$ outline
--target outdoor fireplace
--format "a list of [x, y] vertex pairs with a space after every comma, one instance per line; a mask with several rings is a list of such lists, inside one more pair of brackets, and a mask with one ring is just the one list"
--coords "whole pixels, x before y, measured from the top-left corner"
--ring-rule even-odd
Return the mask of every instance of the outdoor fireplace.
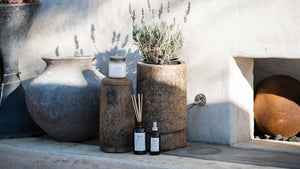
[[[210, 98], [208, 95], [206, 105], [202, 106], [194, 106], [188, 110], [188, 116], [189, 121], [188, 126], [188, 134], [190, 141], [197, 141], [220, 144], [237, 145], [242, 145], [239, 143], [244, 143], [255, 140], [254, 129], [255, 128], [254, 121], [254, 93], [255, 87], [259, 82], [268, 77], [275, 75], [285, 75], [300, 80], [300, 59], [294, 58], [295, 59], [285, 58], [274, 58], [244, 57], [241, 56], [237, 57], [232, 57], [228, 64], [228, 77], [226, 77], [226, 83], [228, 86], [227, 101], [215, 104], [210, 104]], [[193, 128], [197, 127], [197, 131]]]
[[[292, 58], [265, 58], [235, 57], [234, 60], [235, 63], [230, 64], [231, 69], [232, 73], [229, 79], [229, 85], [232, 86], [230, 89], [229, 95], [232, 95], [233, 107], [231, 111], [234, 120], [231, 121], [232, 125], [238, 127], [233, 127], [232, 134], [233, 137], [236, 137], [231, 144], [234, 144], [244, 142], [248, 140], [252, 140], [255, 138], [255, 134], [259, 132], [255, 125], [254, 118], [254, 103], [249, 100], [254, 101], [255, 93], [256, 88], [260, 82], [269, 77], [277, 75], [281, 75], [289, 77], [300, 80], [300, 59]], [[269, 139], [286, 140], [288, 138], [276, 137], [274, 139], [274, 136], [270, 138], [267, 136]], [[236, 92], [240, 92], [240, 94], [232, 94]], [[295, 139], [292, 141], [296, 141]]]

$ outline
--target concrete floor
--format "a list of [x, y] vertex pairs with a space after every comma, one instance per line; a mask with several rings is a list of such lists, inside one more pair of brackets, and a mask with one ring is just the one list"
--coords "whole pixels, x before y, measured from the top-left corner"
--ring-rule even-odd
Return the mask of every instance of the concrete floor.
[[[99, 168], [178, 168], [206, 168], [281, 168], [300, 168], [300, 151], [296, 145], [295, 152], [279, 152], [260, 150], [254, 150], [238, 148], [226, 146], [214, 145], [198, 143], [189, 143], [187, 147], [171, 151], [165, 152], [158, 156], [144, 155], [134, 155], [132, 152], [128, 153], [105, 153], [99, 150], [97, 140], [80, 143], [57, 142], [46, 136], [41, 137], [34, 138], [0, 139], [0, 169], [58, 169], [62, 168], [66, 169]], [[241, 147], [244, 145], [237, 145]]]

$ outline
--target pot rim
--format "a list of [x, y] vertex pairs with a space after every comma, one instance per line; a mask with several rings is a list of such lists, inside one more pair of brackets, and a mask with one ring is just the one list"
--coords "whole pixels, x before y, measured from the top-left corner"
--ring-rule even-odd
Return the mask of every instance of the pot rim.
[[30, 3], [16, 4], [0, 4], [0, 7], [14, 6], [24, 6], [29, 5], [27, 6], [40, 5], [44, 4], [41, 2], [37, 2], [39, 3]]
[[51, 56], [53, 57], [42, 57], [43, 60], [80, 60], [93, 59], [91, 60], [95, 59], [95, 56], [79, 56], [81, 57], [73, 56], [67, 56], [59, 57], [61, 56], [55, 57]]
[[154, 64], [141, 61], [136, 62], [139, 64], [150, 66], [157, 67], [164, 67], [171, 66], [169, 67], [174, 66], [172, 67], [177, 66], [186, 65], [186, 62], [181, 60], [178, 60], [179, 64], [172, 64], [174, 65], [170, 64], [161, 64], [163, 65], [158, 64]]

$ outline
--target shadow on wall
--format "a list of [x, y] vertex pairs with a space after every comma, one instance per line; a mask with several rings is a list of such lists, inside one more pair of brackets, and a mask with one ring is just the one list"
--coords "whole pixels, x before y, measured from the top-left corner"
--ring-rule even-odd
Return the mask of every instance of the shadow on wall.
[[203, 142], [217, 144], [231, 145], [235, 143], [249, 140], [253, 137], [254, 133], [254, 120], [252, 115], [248, 112], [242, 108], [230, 102], [221, 102], [217, 103], [211, 103], [204, 106], [194, 106], [190, 109], [188, 109], [188, 124], [187, 128], [188, 140], [191, 142]]
[[[126, 67], [127, 77], [130, 77], [133, 81], [133, 87], [134, 93], [136, 90], [136, 70], [137, 62], [141, 60], [142, 56], [141, 52], [138, 49], [134, 51], [131, 50], [131, 48], [127, 49], [125, 49], [126, 45], [127, 45], [129, 36], [127, 34], [124, 41], [125, 42], [120, 42], [120, 40], [121, 34], [114, 31], [113, 30], [111, 44], [111, 49], [101, 52], [97, 49], [96, 44], [96, 40], [94, 35], [95, 29], [94, 25], [92, 25], [91, 28], [91, 38], [93, 42], [94, 46], [96, 50], [95, 57], [96, 55], [96, 62], [95, 66], [103, 75], [108, 76], [108, 72], [109, 58], [111, 56], [125, 56], [126, 58]], [[121, 45], [121, 48], [118, 47]]]
[[[83, 57], [85, 56], [83, 52], [83, 49], [81, 48], [79, 48], [79, 43], [77, 35], [75, 35], [74, 38], [75, 48], [73, 56], [76, 57], [81, 57], [79, 56]], [[58, 57], [60, 56], [59, 50], [59, 46], [57, 46], [55, 50], [55, 56]]]
[[[99, 51], [97, 47], [96, 39], [94, 35], [95, 31], [95, 28], [93, 24], [91, 26], [91, 35], [90, 37], [94, 46], [96, 53], [94, 54], [96, 58], [95, 64], [94, 64], [97, 70], [103, 74], [103, 75], [108, 76], [109, 57], [112, 56], [125, 56], [126, 58], [126, 67], [127, 77], [130, 77], [133, 81], [133, 87], [134, 93], [136, 90], [136, 72], [137, 62], [141, 60], [142, 56], [142, 54], [139, 49], [132, 51], [131, 48], [124, 48], [127, 46], [129, 39], [129, 35], [125, 36], [124, 42], [120, 42], [121, 36], [121, 34], [114, 31], [112, 33], [111, 48], [107, 50], [103, 51]], [[82, 48], [80, 48], [79, 42], [77, 36], [78, 35], [74, 35], [74, 41], [75, 45], [74, 54], [73, 56], [76, 57], [85, 56]], [[56, 57], [60, 57], [59, 50], [59, 46], [57, 46], [54, 52]]]
[[236, 63], [236, 64], [244, 77], [253, 90], [254, 90], [253, 81], [253, 71], [254, 63], [252, 58], [235, 57], [234, 58], [234, 59]]

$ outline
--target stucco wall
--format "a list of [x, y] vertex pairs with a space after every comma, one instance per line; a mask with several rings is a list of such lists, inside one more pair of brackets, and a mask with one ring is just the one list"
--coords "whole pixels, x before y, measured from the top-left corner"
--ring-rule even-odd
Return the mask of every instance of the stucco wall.
[[[251, 139], [253, 125], [249, 120], [253, 115], [253, 98], [246, 97], [252, 94], [252, 87], [253, 79], [244, 78], [252, 72], [253, 62], [247, 59], [240, 62], [232, 57], [277, 57], [296, 58], [300, 56], [300, 35], [298, 31], [300, 27], [300, 10], [296, 7], [300, 7], [300, 1], [272, 0], [191, 0], [191, 12], [187, 23], [183, 25], [185, 43], [181, 55], [181, 59], [187, 62], [188, 70], [187, 74], [188, 88], [188, 104], [192, 103], [196, 94], [203, 93], [207, 96], [207, 104], [203, 107], [194, 107], [188, 110], [188, 133], [190, 141], [201, 141], [213, 143], [230, 144], [244, 140]], [[132, 7], [136, 9], [147, 8], [146, 1], [136, 0], [41, 0], [43, 6], [34, 24], [22, 49], [20, 63], [21, 77], [26, 88], [26, 81], [38, 75], [46, 67], [40, 57], [75, 55], [74, 53], [97, 56], [95, 65], [103, 74], [107, 75], [107, 58], [112, 55], [125, 55], [127, 59], [128, 74], [135, 82], [135, 74], [136, 62], [141, 59], [141, 54], [137, 47], [133, 45], [131, 30], [131, 22], [128, 12], [128, 4], [132, 2]], [[187, 0], [171, 0], [171, 16], [175, 16], [178, 22], [183, 23], [184, 12], [187, 6]], [[235, 134], [242, 130], [241, 128], [251, 129], [244, 135]], [[160, 0], [151, 0], [152, 4], [158, 9]], [[249, 63], [248, 67], [240, 69], [240, 64]], [[141, 10], [136, 13], [140, 16]]]

